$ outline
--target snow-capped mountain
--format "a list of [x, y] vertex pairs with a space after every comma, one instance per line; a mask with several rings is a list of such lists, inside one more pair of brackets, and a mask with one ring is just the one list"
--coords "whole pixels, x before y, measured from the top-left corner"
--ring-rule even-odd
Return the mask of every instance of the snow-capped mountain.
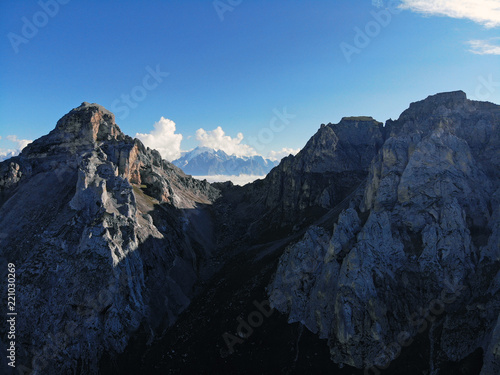
[[190, 151], [183, 153], [179, 159], [173, 161], [172, 163], [181, 168], [186, 174], [207, 176], [212, 175], [239, 175], [243, 174], [254, 175], [265, 175], [280, 162], [265, 159], [261, 156], [241, 157], [230, 155], [221, 150], [216, 150], [206, 147], [197, 147]]

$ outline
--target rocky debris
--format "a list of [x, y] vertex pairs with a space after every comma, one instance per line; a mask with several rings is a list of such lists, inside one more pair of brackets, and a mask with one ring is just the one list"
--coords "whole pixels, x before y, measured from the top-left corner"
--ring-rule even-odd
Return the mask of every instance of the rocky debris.
[[17, 304], [22, 311], [18, 316], [17, 329], [23, 333], [17, 344], [17, 360], [37, 373], [97, 372], [99, 359], [103, 353], [120, 353], [125, 349], [131, 336], [139, 330], [152, 337], [176, 320], [177, 316], [189, 305], [197, 278], [198, 258], [211, 253], [210, 232], [200, 239], [196, 215], [203, 215], [203, 206], [211, 204], [219, 194], [209, 183], [192, 179], [175, 166], [161, 159], [159, 152], [144, 147], [141, 142], [124, 135], [114, 121], [114, 116], [100, 105], [84, 103], [63, 117], [52, 132], [28, 145], [19, 156], [0, 164], [0, 221], [3, 262], [15, 263], [18, 277]]
[[443, 363], [462, 360], [479, 348], [485, 352], [482, 374], [497, 374], [499, 370], [497, 323], [500, 310], [499, 215], [499, 144], [500, 107], [492, 104], [469, 101], [462, 91], [435, 95], [412, 105], [395, 121], [389, 120], [386, 125], [387, 138], [371, 164], [362, 201], [342, 213], [334, 225], [333, 235], [329, 238], [322, 228], [311, 227], [302, 240], [289, 247], [281, 258], [276, 274], [269, 287], [271, 303], [280, 311], [287, 314], [290, 322], [300, 322], [323, 338], [327, 338], [333, 361], [365, 369], [382, 368], [396, 358], [403, 347], [427, 326], [431, 350], [429, 368], [433, 371]]

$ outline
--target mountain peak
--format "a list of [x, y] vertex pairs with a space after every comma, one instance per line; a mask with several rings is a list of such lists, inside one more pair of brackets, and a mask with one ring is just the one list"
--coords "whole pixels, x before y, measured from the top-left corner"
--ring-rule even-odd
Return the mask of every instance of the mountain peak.
[[369, 116], [351, 116], [347, 117], [343, 117], [341, 120], [341, 122], [374, 122], [379, 123], [373, 117]]
[[467, 99], [467, 96], [465, 92], [461, 90], [456, 90], [458, 91], [443, 92], [428, 96], [425, 100], [444, 101], [454, 100], [459, 101], [463, 101]]
[[59, 120], [54, 131], [69, 133], [73, 134], [88, 141], [95, 142], [123, 138], [124, 135], [116, 124], [114, 114], [99, 104], [84, 102], [78, 107], [73, 109]]
[[428, 113], [440, 107], [444, 107], [450, 109], [455, 108], [456, 106], [465, 104], [467, 101], [467, 97], [465, 92], [458, 90], [460, 91], [444, 92], [433, 95], [428, 96], [426, 99], [411, 103], [409, 109], [410, 110], [424, 111]]
[[[179, 372], [227, 372], [247, 365], [241, 358], [258, 358], [248, 367], [252, 373], [279, 372], [282, 361], [294, 364], [284, 370], [309, 368], [314, 355], [316, 368], [350, 367], [347, 372], [377, 371], [381, 349], [391, 346], [401, 331], [408, 333], [406, 340], [420, 337], [413, 319], [404, 319], [414, 308], [432, 309], [437, 296], [451, 298], [434, 316], [437, 333], [404, 350], [428, 372], [433, 367], [442, 373], [463, 364], [474, 373], [500, 374], [500, 365], [495, 353], [499, 346], [500, 260], [500, 105], [466, 100], [461, 92], [437, 94], [413, 105], [399, 119], [382, 124], [367, 117], [344, 118], [340, 123], [321, 126], [298, 155], [285, 158], [263, 179], [239, 188], [229, 183], [212, 184], [194, 179], [137, 140], [122, 135], [108, 111], [98, 105], [85, 103], [66, 114], [50, 134], [32, 143], [19, 158], [0, 163], [0, 242], [3, 258], [16, 265], [19, 288], [16, 293], [24, 312], [15, 318], [25, 337], [17, 343], [18, 363], [32, 363], [36, 373], [156, 373], [166, 368]], [[232, 174], [265, 167], [260, 156], [243, 159], [232, 155], [222, 159], [220, 151], [203, 153], [188, 164], [199, 171]], [[259, 352], [248, 342], [237, 345], [241, 355], [230, 355], [236, 342], [232, 332], [240, 333], [242, 311], [252, 324], [251, 302], [245, 296], [255, 297], [253, 304], [267, 320], [259, 336]], [[301, 322], [311, 350], [299, 355], [285, 347], [298, 336], [285, 322]], [[269, 369], [266, 353], [276, 345], [286, 349], [272, 353], [281, 363]], [[393, 362], [394, 373], [402, 373], [409, 363]], [[54, 345], [47, 332], [61, 339], [65, 345]], [[205, 308], [222, 304], [224, 312]], [[419, 361], [421, 353], [431, 353], [425, 361]], [[214, 322], [199, 329], [191, 329], [209, 321]], [[267, 316], [271, 308], [279, 312]], [[91, 346], [100, 350], [80, 350]]]
[[57, 123], [55, 128], [47, 135], [36, 140], [25, 148], [22, 153], [24, 155], [52, 154], [62, 152], [67, 152], [74, 153], [91, 148], [98, 142], [109, 141], [121, 141], [130, 138], [123, 133], [115, 122], [115, 118], [113, 114], [102, 106], [98, 104], [94, 103], [83, 102], [80, 106], [73, 109], [61, 118]]

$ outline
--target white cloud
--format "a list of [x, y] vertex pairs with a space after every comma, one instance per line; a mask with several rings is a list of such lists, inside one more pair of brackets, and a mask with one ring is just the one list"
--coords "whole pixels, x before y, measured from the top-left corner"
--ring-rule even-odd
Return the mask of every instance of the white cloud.
[[9, 135], [5, 138], [8, 140], [12, 142], [17, 144], [17, 148], [20, 152], [21, 151], [29, 144], [33, 142], [32, 140], [20, 139], [15, 135]]
[[176, 128], [175, 123], [171, 120], [161, 117], [160, 121], [156, 122], [154, 125], [154, 130], [147, 134], [137, 133], [135, 137], [139, 139], [148, 147], [158, 150], [164, 159], [171, 161], [180, 157], [181, 153], [181, 142], [183, 137], [182, 134], [175, 134]]
[[485, 26], [491, 28], [500, 26], [500, 0], [401, 0], [400, 8], [409, 10], [427, 15], [446, 16], [453, 18], [468, 19]]
[[[20, 139], [15, 135], [9, 135], [5, 137], [5, 139], [15, 144], [15, 147], [6, 149], [2, 148], [0, 150], [0, 161], [2, 161], [18, 155], [28, 144], [32, 142], [32, 140]], [[1, 141], [2, 137], [0, 137]]]
[[276, 151], [270, 151], [268, 154], [268, 159], [275, 161], [276, 160], [280, 160], [285, 157], [291, 154], [296, 155], [300, 150], [301, 149], [285, 148], [280, 149], [282, 150]]
[[236, 139], [224, 134], [225, 133], [220, 126], [215, 129], [210, 131], [207, 131], [201, 128], [196, 131], [196, 138], [199, 142], [200, 146], [212, 148], [218, 150], [222, 150], [229, 155], [235, 155], [240, 157], [245, 156], [253, 156], [258, 154], [253, 148], [248, 145], [241, 143], [244, 137], [242, 133], [238, 133]]
[[[176, 134], [176, 126], [174, 122], [163, 117], [159, 121], [154, 124], [154, 130], [147, 134], [137, 133], [136, 138], [140, 139], [145, 145], [160, 152], [163, 158], [169, 161], [177, 160], [181, 155], [181, 142], [183, 139], [183, 134]], [[195, 134], [199, 146], [211, 148], [217, 150], [222, 150], [229, 155], [234, 155], [238, 157], [246, 157], [259, 155], [254, 148], [246, 144], [242, 143], [244, 137], [241, 132], [234, 137], [228, 136], [220, 126], [216, 128], [208, 131], [202, 128], [198, 129]], [[280, 151], [269, 151], [267, 158], [273, 160], [280, 160], [284, 157], [290, 154], [296, 155], [301, 149], [283, 148]], [[252, 179], [262, 178], [262, 176], [258, 176], [240, 177], [236, 176], [232, 179], [235, 184], [241, 184], [241, 181], [246, 182], [254, 181]], [[220, 176], [220, 181], [224, 181], [231, 180], [231, 176]], [[210, 176], [212, 179], [218, 176]]]
[[486, 40], [472, 40], [466, 43], [472, 47], [469, 51], [475, 54], [482, 55], [500, 55], [500, 45], [496, 45], [491, 43], [491, 41], [495, 40], [499, 40], [500, 38], [492, 38], [494, 39]]
[[264, 174], [264, 176], [252, 175], [242, 174], [240, 175], [219, 175], [197, 176], [192, 176], [196, 179], [201, 180], [206, 180], [211, 183], [216, 182], [224, 182], [229, 181], [233, 182], [233, 184], [241, 186], [252, 182], [258, 179], [262, 179], [266, 177]]

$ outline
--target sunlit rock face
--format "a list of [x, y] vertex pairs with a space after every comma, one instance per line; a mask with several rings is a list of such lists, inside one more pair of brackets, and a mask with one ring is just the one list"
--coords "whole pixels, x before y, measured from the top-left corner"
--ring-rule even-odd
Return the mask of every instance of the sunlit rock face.
[[328, 338], [332, 360], [336, 362], [367, 369], [381, 369], [397, 357], [400, 349], [406, 347], [420, 331], [429, 336], [432, 347], [429, 367], [436, 370], [442, 362], [462, 360], [480, 347], [484, 353], [483, 375], [500, 373], [498, 326], [500, 307], [500, 128], [500, 106], [467, 100], [463, 91], [436, 95], [411, 105], [396, 121], [389, 120], [384, 129], [386, 138], [370, 165], [363, 196], [352, 198], [349, 208], [342, 212], [335, 223], [333, 233], [326, 233], [322, 228], [310, 227], [303, 239], [289, 247], [282, 256], [275, 276], [268, 288], [273, 306], [289, 316], [289, 322], [299, 321], [322, 338]]
[[[297, 155], [284, 158], [265, 178], [244, 186], [195, 180], [142, 143], [123, 134], [109, 111], [96, 104], [84, 103], [63, 117], [52, 132], [28, 145], [20, 155], [0, 163], [0, 218], [1, 272], [5, 272], [7, 262], [16, 264], [18, 305], [23, 308], [16, 325], [22, 336], [17, 342], [17, 360], [38, 373], [96, 373], [99, 368], [120, 369], [120, 373], [169, 370], [180, 372], [227, 372], [244, 363], [261, 370], [273, 365], [253, 356], [260, 345], [280, 357], [279, 371], [310, 366], [310, 359], [281, 346], [300, 341], [279, 314], [273, 313], [254, 334], [259, 346], [248, 340], [238, 345], [239, 355], [230, 355], [222, 336], [236, 327], [246, 302], [252, 306], [254, 296], [265, 298], [291, 322], [299, 322], [321, 340], [325, 360], [330, 365], [353, 366], [342, 371], [376, 373], [397, 359], [402, 348], [415, 357], [422, 354], [428, 371], [446, 373], [451, 363], [479, 355], [483, 375], [500, 373], [500, 138], [500, 106], [468, 100], [462, 91], [435, 95], [413, 104], [396, 119], [383, 124], [370, 117], [345, 117], [337, 124], [323, 124]], [[320, 361], [319, 349], [309, 353]], [[7, 349], [2, 335], [0, 349]], [[268, 338], [262, 332], [274, 333]]]
[[211, 251], [212, 244], [196, 239], [197, 216], [208, 218], [200, 207], [211, 203], [219, 193], [207, 183], [194, 180], [172, 164], [162, 160], [158, 152], [144, 147], [141, 142], [124, 135], [115, 123], [113, 114], [99, 105], [84, 103], [63, 117], [51, 133], [33, 142], [18, 156], [0, 164], [0, 223], [3, 261], [17, 264], [17, 302], [23, 313], [18, 315], [17, 328], [24, 333], [17, 347], [18, 361], [40, 373], [64, 373], [78, 368], [84, 374], [98, 371], [98, 361], [103, 353], [119, 353], [124, 350], [131, 335], [140, 328], [153, 338], [155, 330], [162, 324], [169, 326], [189, 304], [197, 274], [197, 256]]

